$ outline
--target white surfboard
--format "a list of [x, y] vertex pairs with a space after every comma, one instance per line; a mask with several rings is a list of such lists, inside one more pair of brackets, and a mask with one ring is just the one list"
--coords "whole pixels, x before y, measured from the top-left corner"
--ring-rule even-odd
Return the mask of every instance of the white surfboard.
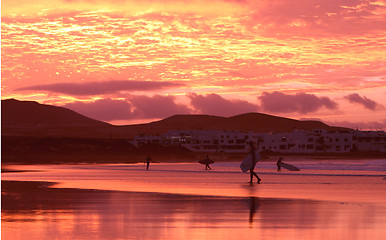
[[[244, 172], [248, 171], [253, 165], [252, 159], [252, 155], [250, 154], [241, 162], [240, 167], [240, 169]], [[256, 162], [260, 160], [260, 155], [258, 151], [255, 151], [255, 158]]]
[[282, 167], [288, 170], [293, 171], [299, 171], [301, 170], [297, 167], [293, 165], [287, 163], [283, 163], [283, 162], [279, 165]]

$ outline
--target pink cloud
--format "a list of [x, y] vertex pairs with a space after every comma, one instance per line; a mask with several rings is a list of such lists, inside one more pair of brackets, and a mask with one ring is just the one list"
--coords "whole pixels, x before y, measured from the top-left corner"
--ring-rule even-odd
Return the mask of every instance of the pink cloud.
[[104, 121], [118, 120], [125, 119], [130, 119], [134, 117], [134, 115], [132, 112], [132, 105], [126, 101], [122, 100], [102, 99], [101, 100], [97, 100], [93, 102], [74, 102], [66, 104], [63, 107], [70, 109], [88, 117], [99, 120]]
[[173, 96], [161, 96], [157, 95], [152, 97], [144, 96], [130, 96], [128, 99], [124, 100], [102, 99], [91, 102], [76, 102], [68, 103], [63, 106], [91, 118], [103, 121], [144, 119], [165, 118], [177, 114], [190, 114], [191, 110], [187, 107], [183, 105], [175, 103]]
[[116, 93], [123, 91], [151, 91], [164, 89], [170, 87], [177, 87], [182, 86], [182, 84], [173, 82], [142, 81], [111, 80], [112, 81], [96, 82], [72, 83], [62, 83], [46, 84], [24, 87], [15, 89], [19, 91], [24, 90], [36, 90], [52, 92], [57, 93], [62, 93], [70, 95], [85, 96]]
[[173, 96], [164, 96], [156, 95], [152, 97], [144, 96], [133, 96], [129, 98], [130, 102], [134, 105], [136, 109], [133, 112], [134, 115], [139, 118], [163, 118], [171, 116], [177, 114], [190, 114], [191, 110], [187, 106], [180, 104], [176, 104], [174, 100], [175, 100]]
[[298, 112], [303, 114], [316, 111], [323, 107], [330, 109], [337, 109], [337, 103], [326, 97], [319, 97], [313, 94], [299, 93], [292, 95], [286, 94], [276, 91], [271, 93], [265, 92], [258, 98], [260, 101], [262, 109], [269, 112], [280, 113], [285, 113]]
[[191, 105], [195, 108], [196, 112], [203, 114], [207, 114], [221, 116], [231, 116], [248, 112], [254, 112], [258, 110], [258, 106], [243, 100], [228, 100], [214, 93], [206, 95], [200, 95], [193, 93], [188, 95], [191, 101]]
[[358, 94], [351, 94], [347, 96], [344, 97], [352, 103], [356, 103], [361, 105], [368, 109], [372, 110], [376, 110], [377, 107], [380, 107], [380, 105], [374, 101], [369, 99], [368, 98], [364, 96], [362, 97]]

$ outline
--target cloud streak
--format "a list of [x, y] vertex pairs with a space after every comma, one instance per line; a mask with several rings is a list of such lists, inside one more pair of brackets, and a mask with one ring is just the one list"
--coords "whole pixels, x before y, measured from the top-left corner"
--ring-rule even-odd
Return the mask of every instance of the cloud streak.
[[271, 93], [265, 92], [258, 98], [261, 104], [261, 108], [266, 111], [276, 113], [289, 113], [298, 112], [304, 114], [316, 111], [323, 107], [330, 109], [337, 109], [337, 103], [330, 99], [326, 97], [319, 97], [313, 94], [299, 93], [292, 95], [286, 94], [276, 91]]
[[374, 111], [375, 110], [379, 107], [381, 107], [379, 104], [372, 100], [364, 96], [362, 97], [358, 94], [354, 93], [356, 94], [351, 94], [347, 96], [345, 96], [345, 100], [346, 99], [352, 103], [356, 103], [361, 105], [366, 108]]
[[31, 86], [15, 89], [18, 91], [35, 90], [46, 91], [56, 93], [60, 93], [77, 96], [89, 96], [96, 95], [117, 93], [125, 91], [150, 91], [161, 90], [166, 88], [170, 88], [184, 86], [180, 83], [171, 82], [141, 81], [127, 81], [111, 80], [113, 81], [95, 82], [73, 83], [60, 83], [37, 85]]

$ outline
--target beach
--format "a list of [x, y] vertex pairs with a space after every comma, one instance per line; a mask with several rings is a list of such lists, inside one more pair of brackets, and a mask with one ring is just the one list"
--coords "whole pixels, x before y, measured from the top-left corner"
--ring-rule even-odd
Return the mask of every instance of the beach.
[[386, 202], [385, 159], [349, 162], [342, 160], [291, 161], [302, 170], [295, 173], [284, 169], [278, 172], [273, 161], [259, 162], [256, 167], [257, 173], [262, 179], [261, 184], [249, 184], [249, 174], [240, 172], [237, 162], [217, 162], [211, 165], [213, 170], [205, 170], [205, 166], [197, 163], [151, 163], [148, 171], [143, 164], [26, 165], [6, 166], [11, 171], [2, 173], [2, 239], [60, 239], [239, 239], [252, 237], [260, 239], [386, 239]]

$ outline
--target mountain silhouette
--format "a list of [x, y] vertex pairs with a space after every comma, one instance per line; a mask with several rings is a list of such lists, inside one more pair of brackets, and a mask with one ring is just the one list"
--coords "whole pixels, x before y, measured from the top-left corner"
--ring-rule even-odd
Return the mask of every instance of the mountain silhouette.
[[57, 136], [76, 137], [99, 138], [132, 138], [137, 135], [144, 134], [158, 135], [166, 132], [170, 130], [223, 130], [265, 132], [289, 132], [296, 129], [301, 130], [323, 129], [332, 130], [343, 130], [347, 128], [333, 127], [329, 126], [319, 121], [303, 121], [280, 117], [259, 113], [250, 113], [242, 114], [230, 117], [225, 117], [206, 115], [175, 115], [161, 120], [143, 124], [116, 126], [100, 121], [95, 120], [84, 116], [66, 108], [42, 104], [31, 101], [20, 101], [13, 99], [2, 100], [2, 135], [33, 136]]
[[42, 104], [32, 101], [21, 101], [14, 99], [1, 100], [2, 107], [1, 109], [2, 119], [2, 125], [25, 125], [44, 126], [42, 125], [51, 126], [87, 126], [104, 127], [111, 126], [110, 124], [100, 121], [95, 120], [84, 116], [66, 108]]
[[223, 117], [207, 115], [175, 115], [162, 120], [145, 124], [132, 125], [123, 127], [130, 131], [136, 131], [140, 130], [144, 133], [151, 134], [160, 134], [168, 131], [177, 129], [181, 130], [185, 129], [198, 130], [219, 130], [242, 131], [246, 132], [250, 131], [257, 132], [289, 132], [295, 130], [308, 130], [310, 131], [314, 129], [339, 130], [347, 130], [347, 128], [335, 127], [330, 126], [319, 121], [302, 121], [259, 113], [247, 113], [229, 117]]

